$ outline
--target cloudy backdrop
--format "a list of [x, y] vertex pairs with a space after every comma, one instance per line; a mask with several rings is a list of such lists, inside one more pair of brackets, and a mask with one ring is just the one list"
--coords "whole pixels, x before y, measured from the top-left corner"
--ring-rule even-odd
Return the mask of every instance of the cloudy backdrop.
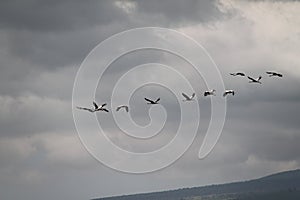
[[[300, 168], [300, 163], [300, 61], [299, 57], [300, 45], [300, 1], [232, 1], [228, 0], [212, 1], [182, 1], [178, 0], [150, 1], [17, 1], [1, 1], [0, 12], [0, 188], [1, 199], [49, 200], [58, 199], [88, 199], [98, 197], [172, 189], [250, 179], [285, 170]], [[175, 29], [193, 38], [204, 46], [219, 67], [226, 87], [237, 90], [236, 96], [227, 100], [227, 116], [223, 132], [217, 145], [211, 154], [203, 160], [198, 160], [197, 155], [207, 123], [201, 126], [197, 138], [189, 150], [177, 162], [165, 169], [152, 173], [140, 175], [127, 174], [115, 171], [99, 163], [86, 151], [78, 137], [73, 120], [72, 111], [72, 90], [77, 70], [87, 54], [100, 42], [112, 35], [128, 29], [145, 26], [157, 26]], [[165, 63], [179, 68], [179, 62], [183, 71], [194, 85], [200, 84], [195, 90], [200, 97], [205, 89], [205, 83], [192, 76], [188, 66], [170, 55], [149, 50], [136, 53], [120, 59], [110, 67], [98, 88], [100, 92], [96, 96], [99, 102], [108, 101], [112, 84], [127, 70], [136, 65], [151, 62]], [[138, 141], [123, 142], [121, 132], [109, 122], [112, 114], [99, 115], [111, 139], [120, 146], [138, 151], [149, 151], [161, 146], [173, 137], [178, 125], [178, 109], [175, 101], [164, 100], [163, 104], [170, 113], [161, 137], [152, 142], [139, 144]], [[145, 86], [136, 91], [132, 98], [132, 117], [139, 125], [145, 125], [150, 122], [147, 110], [141, 100], [144, 95], [155, 98], [157, 93], [166, 99], [173, 98], [172, 93], [163, 88], [154, 86]], [[263, 75], [262, 85], [249, 85], [247, 80], [240, 78], [231, 78], [228, 74], [234, 71], [242, 71], [252, 76]], [[206, 122], [209, 118], [209, 100], [205, 100], [201, 97], [199, 105], [204, 109], [201, 121]], [[269, 78], [263, 73], [268, 70], [283, 72], [284, 78]]]

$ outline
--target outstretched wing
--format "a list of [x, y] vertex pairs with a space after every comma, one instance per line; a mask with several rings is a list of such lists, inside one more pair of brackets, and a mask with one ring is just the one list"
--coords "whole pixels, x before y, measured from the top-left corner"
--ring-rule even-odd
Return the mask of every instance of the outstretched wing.
[[127, 113], [129, 110], [128, 106], [124, 105], [120, 105], [122, 106], [118, 106], [116, 110], [117, 111], [118, 111], [123, 108], [126, 110]]
[[223, 95], [224, 98], [228, 93], [229, 92], [224, 92]]
[[195, 96], [195, 93], [193, 93], [191, 97], [192, 100]]
[[90, 112], [93, 112], [93, 110], [89, 108], [80, 107], [76, 107], [77, 109], [86, 110]]
[[238, 75], [235, 73], [230, 73], [230, 75], [234, 76]]
[[259, 82], [262, 78], [262, 76], [259, 76], [258, 79]]
[[265, 73], [270, 74], [275, 74], [272, 72], [268, 71]]
[[186, 98], [187, 100], [191, 98], [184, 93], [182, 93], [182, 96]]
[[101, 110], [107, 112], [109, 112], [106, 108], [102, 108]]
[[248, 79], [250, 79], [250, 80], [255, 82], [258, 81], [253, 78], [249, 76], [248, 75]]
[[157, 103], [160, 101], [160, 98], [159, 98], [154, 102]]
[[97, 108], [98, 110], [98, 106], [96, 102], [94, 101], [93, 100], [93, 104], [96, 110]]
[[108, 103], [105, 103], [101, 105], [101, 108], [105, 107], [107, 104]]
[[153, 103], [155, 102], [147, 98], [144, 98], [145, 100], [151, 103]]

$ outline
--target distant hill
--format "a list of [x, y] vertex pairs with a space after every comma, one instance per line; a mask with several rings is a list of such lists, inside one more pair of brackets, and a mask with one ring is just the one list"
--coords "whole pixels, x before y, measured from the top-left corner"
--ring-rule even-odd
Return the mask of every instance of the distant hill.
[[300, 200], [300, 170], [294, 170], [275, 174], [261, 178], [247, 181], [216, 185], [180, 189], [161, 192], [148, 193], [140, 194], [111, 197], [95, 199], [96, 200], [165, 200], [226, 200], [230, 199], [235, 200], [278, 200], [276, 199]]

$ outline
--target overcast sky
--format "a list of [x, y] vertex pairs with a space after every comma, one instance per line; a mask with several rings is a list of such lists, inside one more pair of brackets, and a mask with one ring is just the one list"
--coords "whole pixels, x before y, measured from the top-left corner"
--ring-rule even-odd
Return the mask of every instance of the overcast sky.
[[[208, 0], [120, 1], [46, 1], [28, 0], [26, 1], [2, 1], [0, 8], [0, 187], [1, 199], [49, 200], [58, 199], [70, 200], [155, 191], [228, 182], [255, 178], [281, 171], [300, 168], [300, 61], [299, 57], [300, 45], [300, 1], [232, 1], [228, 0], [212, 1]], [[228, 98], [226, 122], [220, 140], [210, 155], [202, 161], [197, 158], [203, 135], [201, 130], [205, 130], [210, 117], [209, 100], [204, 100], [202, 94], [205, 89], [205, 84], [201, 78], [193, 76], [189, 66], [177, 57], [152, 50], [140, 51], [121, 58], [110, 66], [103, 79], [99, 83], [96, 100], [100, 102], [109, 101], [113, 85], [127, 70], [137, 65], [152, 62], [164, 63], [179, 69], [189, 78], [200, 99], [201, 118], [203, 122], [195, 141], [186, 153], [176, 162], [163, 170], [141, 175], [124, 174], [111, 169], [98, 162], [87, 152], [80, 141], [75, 128], [72, 112], [72, 92], [74, 80], [81, 63], [90, 51], [102, 41], [114, 34], [133, 28], [147, 26], [156, 26], [175, 29], [191, 37], [204, 46], [218, 66], [224, 80], [225, 88], [236, 89], [236, 96]], [[162, 103], [169, 115], [161, 136], [148, 142], [123, 140], [119, 129], [111, 122], [112, 114], [99, 114], [99, 118], [112, 140], [122, 148], [138, 151], [152, 150], [163, 145], [173, 137], [178, 125], [180, 109], [176, 105], [173, 94], [165, 88], [150, 85], [138, 89], [132, 97], [130, 104], [133, 108], [132, 113], [133, 120], [142, 125], [149, 123], [148, 108], [141, 99], [146, 95], [154, 98], [159, 94], [162, 98]], [[262, 85], [249, 85], [245, 78], [230, 77], [229, 72], [242, 71], [254, 77], [263, 76]], [[283, 78], [268, 78], [264, 72], [270, 70], [277, 71], [284, 74]], [[146, 76], [159, 75], [159, 70], [152, 70]], [[174, 82], [174, 78], [167, 75], [169, 80]]]

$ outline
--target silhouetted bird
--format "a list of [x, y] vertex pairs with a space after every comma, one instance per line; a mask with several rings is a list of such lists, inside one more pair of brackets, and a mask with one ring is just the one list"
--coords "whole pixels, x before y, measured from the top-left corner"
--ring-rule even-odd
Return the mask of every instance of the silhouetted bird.
[[256, 79], [252, 78], [253, 77], [248, 76], [249, 81], [250, 79], [249, 83], [256, 83], [263, 84], [259, 81], [262, 79], [262, 76], [260, 76]]
[[195, 93], [194, 93], [190, 96], [189, 96], [184, 93], [182, 93], [182, 94], [185, 99], [182, 101], [192, 101], [195, 96]]
[[242, 72], [237, 72], [235, 73], [230, 73], [230, 75], [235, 76], [244, 76], [246, 75]]
[[147, 98], [143, 98], [147, 101], [147, 104], [159, 104], [157, 103], [161, 100], [160, 99], [159, 97], [156, 101], [151, 100]]
[[283, 77], [283, 75], [279, 73], [275, 72], [267, 71], [269, 72], [265, 72], [269, 75], [269, 77], [277, 76], [278, 77]]
[[235, 95], [235, 91], [233, 90], [225, 90], [224, 94], [223, 92], [223, 97], [227, 96], [228, 94], [232, 94], [234, 96]]
[[216, 90], [214, 89], [212, 90], [206, 91], [204, 92], [204, 96], [207, 96], [212, 95], [217, 96], [215, 94]]
[[101, 111], [110, 112], [105, 108], [104, 108], [107, 104], [105, 103], [103, 104], [99, 107], [96, 102], [93, 102], [94, 108], [77, 107], [77, 108], [82, 110], [86, 110], [90, 112], [94, 112]]
[[118, 111], [123, 108], [123, 110], [124, 108], [127, 113], [129, 111], [129, 107], [125, 105], [121, 105], [117, 107], [116, 110], [117, 111]]

